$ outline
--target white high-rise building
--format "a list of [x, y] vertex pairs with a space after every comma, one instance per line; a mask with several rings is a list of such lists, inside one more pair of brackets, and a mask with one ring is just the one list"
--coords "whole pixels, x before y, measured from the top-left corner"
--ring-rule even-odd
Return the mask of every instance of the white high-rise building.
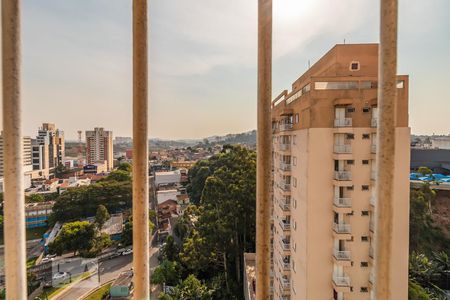
[[86, 131], [86, 159], [88, 164], [101, 163], [106, 163], [108, 171], [113, 169], [113, 135], [112, 131], [107, 131], [102, 128], [94, 128], [94, 131]]

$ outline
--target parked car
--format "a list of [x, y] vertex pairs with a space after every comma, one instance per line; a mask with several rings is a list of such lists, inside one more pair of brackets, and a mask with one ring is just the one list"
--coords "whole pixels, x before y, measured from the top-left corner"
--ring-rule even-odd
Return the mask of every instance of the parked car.
[[121, 253], [123, 254], [121, 255], [128, 255], [133, 253], [133, 249], [129, 248], [127, 249]]
[[56, 254], [51, 255], [49, 254], [45, 256], [41, 261], [43, 263], [47, 262], [52, 261], [55, 259], [56, 255]]
[[52, 282], [53, 286], [60, 284], [64, 284], [70, 282], [71, 278], [70, 274], [67, 272], [58, 272], [54, 274], [53, 274], [52, 278]]

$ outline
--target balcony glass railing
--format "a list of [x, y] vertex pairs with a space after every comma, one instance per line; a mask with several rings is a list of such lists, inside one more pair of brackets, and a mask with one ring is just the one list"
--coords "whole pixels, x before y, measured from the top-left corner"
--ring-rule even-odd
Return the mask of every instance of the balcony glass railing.
[[342, 145], [334, 145], [334, 153], [343, 154], [347, 154], [352, 152], [352, 148], [350, 144], [346, 144]]
[[334, 175], [334, 179], [341, 181], [345, 181], [350, 180], [352, 179], [351, 172], [349, 171], [335, 171]]
[[372, 245], [369, 247], [369, 257], [374, 258], [374, 249]]
[[347, 233], [351, 233], [351, 228], [350, 224], [340, 223], [334, 223], [334, 227], [333, 228], [335, 232], [339, 233], [343, 233], [343, 234]]
[[334, 126], [337, 127], [351, 127], [352, 125], [352, 118], [344, 118], [340, 119], [335, 119], [334, 122]]
[[290, 270], [290, 263], [289, 261], [285, 261], [282, 259], [280, 259], [280, 264], [284, 271], [285, 270]]
[[284, 279], [281, 282], [281, 287], [285, 290], [289, 290], [291, 285], [291, 283], [289, 279], [288, 280]]
[[338, 260], [350, 260], [351, 256], [350, 251], [342, 251], [338, 249], [334, 249], [334, 257]]
[[291, 129], [293, 128], [293, 124], [291, 123], [283, 123], [285, 124], [281, 124], [280, 127], [280, 131], [292, 130]]
[[280, 200], [280, 201], [279, 205], [282, 210], [285, 211], [289, 211], [290, 209], [290, 201], [284, 200]]
[[375, 196], [371, 196], [370, 199], [370, 204], [373, 206], [377, 205], [376, 204], [376, 197]]
[[333, 275], [333, 282], [338, 286], [350, 286], [350, 277], [349, 277], [345, 275]]
[[280, 169], [284, 171], [290, 171], [291, 169], [291, 165], [290, 163], [282, 162], [280, 164]]
[[283, 220], [281, 221], [280, 222], [280, 226], [282, 229], [283, 230], [290, 230], [291, 226], [291, 223], [284, 220]]
[[369, 221], [369, 230], [373, 232], [374, 232], [375, 227], [374, 222], [372, 219]]
[[334, 200], [334, 205], [338, 207], [352, 207], [351, 198], [343, 198], [335, 197]]
[[371, 173], [371, 180], [376, 180], [377, 175], [377, 171], [376, 170], [372, 170]]
[[290, 250], [290, 241], [287, 241], [282, 239], [281, 242], [281, 248], [284, 250]]
[[373, 284], [374, 284], [375, 280], [375, 277], [373, 271], [369, 273], [369, 282]]
[[282, 183], [284, 182], [281, 183], [278, 185], [280, 189], [282, 189], [284, 191], [290, 191], [291, 189], [291, 187], [290, 183]]
[[291, 149], [291, 145], [288, 143], [283, 143], [279, 144], [279, 147], [280, 151], [287, 151]]

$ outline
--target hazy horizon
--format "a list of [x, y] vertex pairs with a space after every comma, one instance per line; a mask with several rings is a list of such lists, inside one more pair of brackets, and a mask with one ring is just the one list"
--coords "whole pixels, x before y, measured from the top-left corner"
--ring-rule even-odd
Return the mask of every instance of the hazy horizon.
[[[216, 135], [249, 131], [256, 127], [256, 41], [257, 1], [233, 0], [186, 0], [182, 1], [150, 1], [149, 67], [150, 89], [150, 113], [149, 135], [163, 139], [196, 139]], [[42, 122], [54, 123], [64, 131], [68, 140], [77, 140], [77, 130], [88, 130], [98, 126], [113, 131], [114, 136], [131, 136], [131, 1], [103, 0], [92, 1], [24, 0], [22, 4], [23, 76], [23, 135], [35, 136]], [[337, 43], [372, 43], [378, 41], [379, 2], [369, 0], [349, 0], [342, 3], [332, 0], [274, 1], [273, 52], [273, 96], [290, 87], [291, 83], [307, 70], [309, 60], [313, 64]], [[445, 121], [450, 110], [450, 91], [448, 87], [450, 60], [446, 58], [450, 52], [450, 38], [447, 31], [450, 26], [450, 2], [444, 0], [424, 1], [400, 1], [399, 18], [399, 58], [398, 73], [410, 75], [410, 125], [414, 134], [450, 134], [449, 123]]]

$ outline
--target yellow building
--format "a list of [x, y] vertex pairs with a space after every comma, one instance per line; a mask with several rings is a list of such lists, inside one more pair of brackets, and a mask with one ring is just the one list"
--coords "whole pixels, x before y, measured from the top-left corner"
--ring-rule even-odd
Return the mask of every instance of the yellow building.
[[[272, 103], [273, 137], [273, 279], [273, 299], [309, 300], [324, 299], [346, 300], [371, 299], [373, 275], [373, 218], [376, 201], [373, 195], [375, 188], [375, 163], [377, 115], [378, 44], [356, 44], [352, 45], [337, 45], [292, 84], [292, 91], [283, 91]], [[408, 126], [408, 76], [398, 76], [398, 93], [396, 127], [396, 151], [393, 250], [394, 263], [392, 279], [393, 299], [407, 299], [408, 285], [409, 167], [409, 150], [410, 130]]]

